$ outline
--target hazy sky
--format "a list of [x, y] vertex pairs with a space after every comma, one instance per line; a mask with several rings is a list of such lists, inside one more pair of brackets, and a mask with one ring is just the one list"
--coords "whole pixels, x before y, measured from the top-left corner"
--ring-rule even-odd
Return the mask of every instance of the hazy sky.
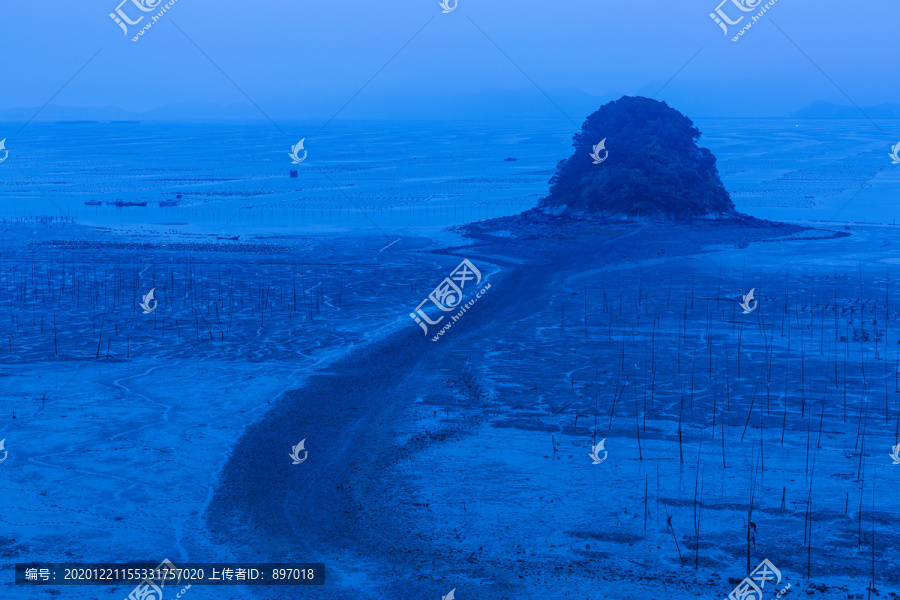
[[[332, 114], [359, 92], [340, 116], [362, 117], [402, 111], [410, 105], [453, 119], [447, 107], [476, 93], [478, 101], [506, 105], [514, 117], [516, 95], [542, 106], [550, 117], [560, 113], [538, 87], [580, 123], [584, 116], [570, 102], [571, 95], [652, 94], [668, 83], [658, 97], [692, 116], [723, 115], [778, 116], [818, 100], [850, 104], [838, 87], [860, 105], [900, 102], [900, 53], [897, 46], [900, 1], [880, 0], [869, 2], [779, 0], [736, 44], [708, 17], [720, 0], [458, 0], [457, 10], [443, 15], [437, 0], [396, 0], [388, 2], [353, 0], [180, 0], [135, 44], [130, 37], [150, 19], [149, 15], [126, 36], [109, 16], [120, 0], [80, 0], [76, 2], [6, 2], [0, 5], [0, 33], [5, 55], [0, 63], [0, 109], [54, 105], [85, 107], [115, 106], [138, 112], [187, 101], [251, 105], [248, 97], [265, 109], [283, 113], [286, 100], [302, 119], [304, 110]], [[133, 19], [143, 14], [128, 0], [121, 8]], [[728, 0], [723, 8], [733, 19], [743, 14]]]

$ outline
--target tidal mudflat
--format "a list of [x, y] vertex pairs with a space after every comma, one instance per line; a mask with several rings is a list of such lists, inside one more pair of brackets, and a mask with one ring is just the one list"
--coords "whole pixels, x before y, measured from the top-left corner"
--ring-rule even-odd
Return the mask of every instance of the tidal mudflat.
[[[159, 549], [160, 559], [228, 556], [231, 550], [209, 544], [202, 513], [224, 462], [239, 444], [241, 429], [263, 415], [288, 391], [353, 347], [362, 347], [409, 318], [397, 309], [405, 292], [417, 286], [416, 275], [436, 269], [435, 258], [390, 258], [397, 249], [431, 245], [423, 240], [330, 237], [325, 251], [312, 238], [228, 242], [185, 236], [112, 235], [106, 230], [70, 224], [47, 226], [19, 223], [4, 227], [2, 275], [5, 297], [3, 380], [4, 435], [9, 456], [4, 476], [8, 513], [5, 557], [9, 561], [143, 560], [147, 543]], [[99, 587], [68, 587], [71, 597], [96, 597]], [[155, 309], [145, 315], [137, 302], [155, 288]], [[302, 423], [280, 454], [305, 436]], [[99, 596], [120, 594], [121, 589], [103, 588]], [[191, 589], [200, 598], [207, 592]]]
[[[768, 558], [796, 592], [825, 598], [867, 595], [870, 580], [881, 597], [898, 592], [896, 518], [891, 495], [900, 472], [888, 455], [897, 442], [899, 322], [895, 294], [900, 240], [893, 224], [849, 224], [838, 210], [845, 204], [857, 220], [885, 223], [865, 199], [890, 199], [889, 186], [867, 166], [880, 150], [867, 138], [834, 159], [803, 147], [823, 145], [821, 132], [786, 134], [770, 123], [769, 142], [757, 145], [776, 171], [748, 170], [735, 139], [712, 132], [725, 181], [743, 212], [792, 221], [783, 227], [749, 220], [677, 224], [640, 220], [558, 219], [532, 214], [443, 231], [442, 227], [526, 210], [549, 175], [544, 158], [502, 163], [532, 137], [492, 136], [491, 166], [455, 173], [451, 183], [411, 163], [418, 151], [372, 172], [351, 169], [312, 206], [286, 188], [262, 200], [248, 200], [262, 176], [245, 183], [198, 182], [195, 197], [183, 207], [155, 209], [143, 228], [129, 221], [131, 213], [85, 206], [87, 179], [44, 173], [69, 183], [49, 192], [64, 210], [78, 206], [71, 220], [47, 221], [16, 186], [2, 225], [0, 328], [0, 434], [10, 455], [0, 469], [5, 502], [0, 557], [6, 567], [20, 561], [323, 561], [329, 584], [314, 588], [228, 588], [232, 598], [424, 598], [455, 591], [458, 598], [726, 597], [746, 571]], [[408, 315], [466, 257], [492, 286], [436, 343]], [[30, 597], [121, 598], [131, 590], [103, 586], [29, 589]], [[783, 166], [801, 155], [820, 169], [828, 163], [842, 175], [827, 181]], [[141, 171], [140, 184], [103, 192], [112, 195], [157, 188], [161, 167]], [[398, 193], [414, 206], [395, 222], [383, 221]], [[288, 453], [303, 438], [310, 456], [294, 466]], [[286, 217], [317, 212], [321, 221], [303, 228]], [[369, 185], [356, 199], [376, 224], [355, 210], [344, 195]], [[218, 588], [194, 586], [191, 598], [221, 597]], [[606, 460], [592, 465], [591, 447], [605, 439]], [[145, 315], [138, 303], [153, 288], [157, 306]], [[459, 138], [441, 142], [465, 166]], [[755, 308], [745, 315], [739, 301], [753, 288]], [[493, 200], [505, 207], [497, 214], [476, 207]], [[20, 590], [4, 583], [3, 597], [19, 598]], [[185, 191], [187, 174], [164, 192]], [[429, 197], [451, 188], [439, 209]]]

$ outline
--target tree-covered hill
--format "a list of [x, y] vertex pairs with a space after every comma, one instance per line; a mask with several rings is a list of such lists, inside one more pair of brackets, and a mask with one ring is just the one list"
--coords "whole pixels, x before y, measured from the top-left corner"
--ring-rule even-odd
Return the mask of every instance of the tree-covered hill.
[[587, 118], [581, 131], [573, 137], [574, 155], [559, 162], [557, 173], [550, 181], [551, 187], [549, 195], [541, 201], [540, 208], [558, 210], [562, 207], [582, 211], [681, 218], [734, 215], [735, 208], [718, 175], [715, 158], [709, 150], [696, 145], [701, 133], [688, 118], [665, 103], [647, 98], [624, 96], [618, 100], [605, 105]]

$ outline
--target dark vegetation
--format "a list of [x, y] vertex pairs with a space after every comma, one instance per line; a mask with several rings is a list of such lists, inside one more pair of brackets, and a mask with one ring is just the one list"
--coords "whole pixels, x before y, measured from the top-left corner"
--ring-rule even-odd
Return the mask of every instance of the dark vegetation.
[[[573, 137], [574, 154], [570, 158], [560, 161], [556, 175], [551, 179], [550, 193], [541, 203], [541, 208], [560, 211], [564, 206], [571, 210], [629, 215], [663, 216], [669, 218], [682, 218], [735, 215], [735, 208], [719, 177], [714, 156], [708, 149], [696, 146], [701, 133], [688, 118], [665, 103], [647, 98], [623, 96], [619, 100], [606, 104], [586, 119], [580, 132]], [[591, 155], [594, 146], [605, 139], [606, 148], [599, 151], [600, 158], [608, 157], [597, 165]]]

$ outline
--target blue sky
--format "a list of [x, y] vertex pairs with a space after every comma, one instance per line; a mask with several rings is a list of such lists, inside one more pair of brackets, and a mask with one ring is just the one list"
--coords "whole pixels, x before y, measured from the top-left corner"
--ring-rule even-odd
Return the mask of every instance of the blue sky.
[[[692, 116], [779, 116], [818, 100], [844, 104], [875, 105], [900, 101], [900, 54], [896, 47], [896, 23], [900, 22], [900, 3], [880, 0], [865, 8], [850, 3], [825, 0], [814, 3], [779, 0], [739, 42], [730, 41], [709, 17], [719, 0], [577, 0], [459, 1], [457, 10], [443, 15], [436, 0], [373, 2], [357, 0], [256, 0], [252, 2], [180, 0], [135, 44], [108, 17], [120, 0], [86, 0], [75, 3], [4, 3], [0, 9], [0, 34], [6, 54], [0, 66], [0, 109], [56, 105], [82, 107], [116, 106], [136, 113], [181, 102], [258, 105], [265, 111], [298, 118], [333, 114], [355, 95], [340, 117], [417, 115], [454, 118], [454, 105], [464, 114], [469, 104], [490, 104], [496, 114], [518, 115], [517, 98], [554, 118], [566, 113], [580, 123], [585, 114], [579, 96], [653, 95], [665, 85], [658, 97]], [[129, 0], [122, 9], [138, 16]]]

